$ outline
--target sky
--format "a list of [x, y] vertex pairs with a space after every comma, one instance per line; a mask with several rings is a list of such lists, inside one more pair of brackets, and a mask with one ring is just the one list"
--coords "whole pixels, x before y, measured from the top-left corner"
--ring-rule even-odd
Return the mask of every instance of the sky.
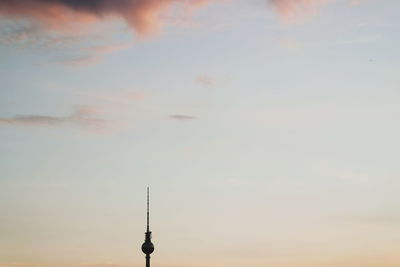
[[144, 265], [144, 255], [140, 249], [145, 233], [146, 186], [151, 186], [151, 227], [155, 251], [152, 255], [152, 265], [162, 267], [400, 267], [400, 170], [399, 165], [400, 137], [400, 34], [399, 1], [395, 0], [14, 0], [0, 0], [0, 267], [135, 267]]

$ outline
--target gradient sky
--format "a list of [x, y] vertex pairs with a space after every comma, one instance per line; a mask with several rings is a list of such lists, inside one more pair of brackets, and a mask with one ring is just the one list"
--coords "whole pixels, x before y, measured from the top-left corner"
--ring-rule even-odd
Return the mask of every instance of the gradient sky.
[[151, 186], [151, 226], [156, 249], [152, 259], [155, 267], [400, 267], [400, 261], [400, 122], [400, 16], [400, 0], [99, 0], [90, 1], [0, 0], [0, 267], [135, 267], [144, 265], [144, 256], [140, 250], [145, 230], [145, 186]]

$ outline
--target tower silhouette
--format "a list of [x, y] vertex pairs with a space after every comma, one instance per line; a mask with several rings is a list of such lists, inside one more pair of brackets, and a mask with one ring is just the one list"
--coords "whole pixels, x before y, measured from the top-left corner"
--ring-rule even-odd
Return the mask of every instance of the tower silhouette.
[[141, 248], [144, 254], [145, 252], [146, 256], [146, 267], [150, 267], [150, 254], [153, 253], [154, 249], [154, 246], [151, 240], [152, 235], [151, 237], [152, 232], [149, 229], [149, 187], [147, 187], [147, 230], [145, 234], [145, 240]]

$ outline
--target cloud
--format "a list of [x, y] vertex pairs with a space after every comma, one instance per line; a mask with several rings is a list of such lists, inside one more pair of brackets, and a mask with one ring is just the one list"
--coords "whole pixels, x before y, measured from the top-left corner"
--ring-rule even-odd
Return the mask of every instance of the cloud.
[[89, 54], [85, 55], [80, 55], [67, 58], [63, 59], [57, 60], [54, 62], [56, 63], [70, 67], [80, 67], [98, 64], [102, 61], [102, 56], [98, 55], [94, 55]]
[[84, 48], [79, 50], [81, 54], [67, 58], [57, 60], [54, 62], [64, 65], [72, 67], [78, 67], [91, 65], [96, 64], [102, 62], [103, 58], [108, 54], [123, 50], [130, 48], [134, 44], [131, 42], [125, 42], [127, 43], [113, 44], [114, 45], [93, 46], [88, 48]]
[[88, 107], [80, 107], [70, 115], [62, 117], [46, 115], [26, 115], [10, 117], [0, 117], [0, 126], [25, 126], [44, 127], [48, 127], [75, 126], [83, 127], [83, 128], [96, 131], [96, 132], [105, 129], [106, 121], [102, 119], [96, 117], [97, 112], [95, 109]]
[[318, 10], [323, 6], [332, 1], [333, 0], [269, 0], [269, 2], [277, 11], [283, 20], [288, 23], [298, 22], [302, 18], [311, 16], [317, 13]]
[[193, 120], [197, 118], [194, 116], [179, 114], [172, 114], [174, 115], [170, 115], [169, 118], [182, 121]]
[[200, 86], [205, 87], [203, 88], [208, 88], [223, 87], [230, 83], [232, 78], [231, 76], [227, 74], [219, 76], [212, 75], [206, 74], [202, 73], [204, 74], [200, 74], [195, 77], [194, 78], [194, 82]]
[[17, 45], [22, 47], [27, 46], [42, 48], [59, 47], [64, 48], [72, 46], [76, 44], [83, 39], [82, 33], [78, 32], [70, 33], [65, 32], [61, 33], [53, 31], [45, 31], [40, 25], [33, 23], [13, 23], [9, 21], [1, 21], [0, 34], [0, 44], [8, 45], [13, 46]]
[[[69, 32], [46, 31], [43, 27], [35, 23], [14, 23], [10, 21], [4, 21], [0, 28], [0, 44], [16, 47], [30, 47], [42, 49], [48, 51], [49, 48], [58, 49], [64, 56], [51, 60], [51, 62], [74, 67], [91, 65], [100, 63], [106, 55], [130, 48], [135, 44], [135, 41], [118, 42], [109, 44], [100, 44], [109, 39], [105, 34], [93, 33], [88, 37], [88, 32], [78, 31], [73, 33]], [[91, 45], [88, 44], [90, 41]]]
[[130, 42], [126, 42], [128, 43], [122, 43], [110, 45], [96, 46], [89, 48], [89, 51], [98, 54], [102, 54], [115, 52], [123, 50], [128, 48], [132, 46], [134, 44]]
[[112, 103], [121, 107], [121, 105], [131, 104], [132, 102], [141, 101], [145, 100], [145, 99], [149, 98], [149, 94], [146, 93], [141, 91], [126, 90], [122, 90], [119, 92], [111, 92], [113, 93], [105, 92], [79, 92], [78, 95], [88, 98], [88, 100], [94, 100], [108, 103]]
[[[268, 0], [269, 4], [275, 9], [276, 9], [282, 20], [287, 23], [294, 23], [301, 22], [305, 19], [317, 14], [320, 9], [326, 5], [330, 3], [336, 2], [338, 0]], [[361, 4], [366, 0], [346, 0], [350, 6], [356, 6]]]
[[141, 36], [146, 36], [160, 31], [163, 26], [161, 15], [176, 5], [182, 6], [185, 11], [192, 11], [209, 3], [212, 0], [111, 0], [0, 0], [0, 15], [11, 19], [20, 18], [38, 21], [52, 29], [64, 29], [73, 24], [86, 24], [104, 19], [110, 17], [117, 17], [121, 18], [133, 29]]
[[204, 87], [208, 87], [207, 88], [215, 86], [216, 81], [215, 80], [214, 78], [208, 75], [199, 75], [195, 78], [195, 82]]

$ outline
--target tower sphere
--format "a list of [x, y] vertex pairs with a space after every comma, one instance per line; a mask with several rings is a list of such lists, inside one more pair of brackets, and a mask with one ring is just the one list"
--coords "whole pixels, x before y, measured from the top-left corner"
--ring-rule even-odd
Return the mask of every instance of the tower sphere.
[[142, 246], [141, 248], [144, 254], [145, 253], [147, 255], [151, 254], [154, 250], [154, 246], [152, 242], [148, 241], [145, 241]]

